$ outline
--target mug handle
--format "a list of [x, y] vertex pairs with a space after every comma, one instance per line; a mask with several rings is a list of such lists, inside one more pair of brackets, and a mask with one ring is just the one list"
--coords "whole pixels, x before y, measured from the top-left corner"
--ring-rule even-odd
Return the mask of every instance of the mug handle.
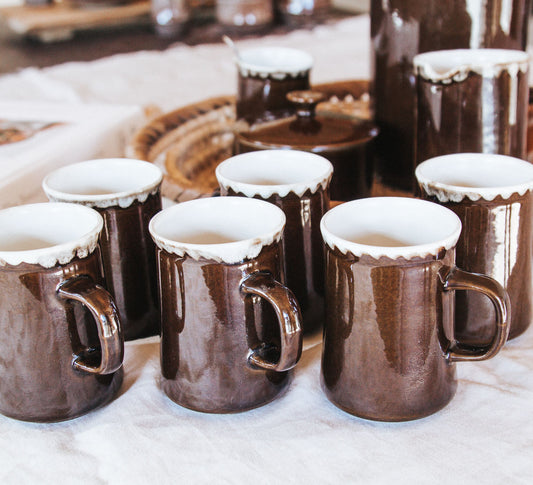
[[443, 282], [445, 291], [460, 290], [471, 290], [479, 292], [487, 296], [492, 302], [494, 306], [496, 314], [495, 325], [495, 334], [491, 342], [485, 346], [475, 346], [462, 344], [456, 341], [453, 344], [448, 353], [448, 358], [452, 362], [480, 361], [489, 359], [495, 356], [501, 349], [507, 340], [509, 332], [510, 312], [510, 302], [509, 297], [505, 289], [495, 279], [480, 274], [467, 272], [455, 267], [449, 271]]
[[124, 342], [118, 312], [111, 296], [103, 287], [97, 284], [87, 275], [81, 275], [69, 279], [59, 284], [56, 291], [59, 297], [66, 300], [73, 300], [79, 302], [88, 308], [92, 314], [96, 322], [101, 349], [101, 361], [98, 367], [85, 363], [79, 355], [75, 356], [73, 363], [74, 368], [92, 374], [110, 374], [117, 371], [122, 365], [124, 353]]
[[276, 314], [280, 329], [281, 341], [281, 346], [279, 358], [277, 362], [268, 361], [256, 351], [252, 351], [249, 357], [249, 361], [256, 366], [269, 370], [280, 372], [289, 370], [295, 366], [301, 356], [303, 335], [301, 321], [301, 313], [298, 303], [291, 290], [275, 280], [271, 274], [263, 272], [259, 272], [251, 275], [242, 281], [240, 289], [243, 293], [260, 296], [271, 304]]

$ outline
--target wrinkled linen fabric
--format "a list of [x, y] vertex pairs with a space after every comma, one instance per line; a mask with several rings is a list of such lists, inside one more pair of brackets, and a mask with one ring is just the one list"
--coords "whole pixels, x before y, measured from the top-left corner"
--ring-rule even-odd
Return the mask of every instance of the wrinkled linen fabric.
[[159, 388], [159, 343], [156, 337], [126, 344], [125, 381], [118, 397], [108, 405], [72, 421], [55, 424], [31, 424], [0, 417], [0, 483], [71, 483], [116, 484], [213, 483], [230, 484], [251, 482], [257, 484], [343, 483], [382, 484], [530, 483], [533, 471], [533, 425], [530, 418], [533, 408], [533, 330], [514, 341], [510, 342], [498, 357], [484, 363], [468, 363], [458, 366], [459, 382], [456, 397], [443, 410], [427, 418], [405, 423], [379, 423], [356, 418], [342, 411], [329, 402], [321, 391], [319, 379], [321, 345], [309, 346], [304, 352], [288, 392], [270, 404], [241, 414], [213, 415], [188, 410], [170, 401]]
[[[381, 423], [359, 419], [340, 410], [327, 400], [320, 387], [320, 339], [308, 342], [288, 392], [270, 404], [245, 413], [229, 415], [209, 415], [188, 410], [170, 401], [159, 388], [159, 340], [155, 337], [125, 344], [125, 381], [118, 397], [108, 405], [72, 421], [55, 424], [24, 423], [0, 416], [0, 484], [66, 483], [117, 484], [322, 484], [458, 484], [530, 484], [533, 473], [533, 328], [525, 334], [506, 345], [500, 355], [487, 362], [457, 364], [459, 382], [456, 396], [448, 406], [430, 417], [406, 423]], [[28, 69], [0, 78], [0, 98], [81, 103], [154, 104], [164, 111], [213, 96], [235, 93], [236, 73], [231, 53], [225, 45], [175, 46], [164, 52], [143, 52], [116, 56], [88, 63], [71, 63], [40, 70]], [[305, 49], [316, 58], [312, 76], [313, 83], [368, 77], [370, 45], [367, 15], [279, 37], [238, 42], [239, 49], [268, 43]]]

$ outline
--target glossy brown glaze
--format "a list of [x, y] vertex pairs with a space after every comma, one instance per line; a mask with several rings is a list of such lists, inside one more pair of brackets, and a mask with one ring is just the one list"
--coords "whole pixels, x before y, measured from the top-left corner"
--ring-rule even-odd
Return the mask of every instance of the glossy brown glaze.
[[[323, 327], [324, 313], [324, 246], [320, 231], [320, 220], [329, 207], [329, 193], [320, 187], [314, 194], [309, 189], [300, 197], [292, 192], [283, 197], [276, 194], [267, 199], [263, 199], [280, 207], [285, 214], [287, 221], [283, 235], [284, 261], [287, 286], [293, 291], [302, 311], [304, 334], [312, 334]], [[245, 196], [244, 194], [235, 192], [230, 187], [227, 191], [222, 188], [222, 195], [230, 195]]]
[[[203, 412], [224, 413], [244, 411], [267, 403], [280, 395], [289, 385], [291, 378], [290, 368], [295, 365], [301, 351], [301, 330], [293, 326], [299, 319], [299, 310], [294, 298], [287, 298], [287, 289], [283, 289], [285, 301], [280, 301], [280, 286], [274, 279], [283, 281], [283, 262], [280, 242], [264, 247], [256, 258], [232, 265], [204, 259], [196, 260], [188, 256], [180, 257], [158, 248], [162, 319], [161, 348], [162, 388], [169, 397], [180, 405]], [[258, 295], [268, 294], [278, 303], [282, 318], [292, 327], [280, 331], [280, 324], [271, 304]]]
[[373, 178], [373, 160], [374, 140], [377, 134], [377, 129], [373, 123], [365, 120], [351, 120], [325, 115], [315, 115], [314, 104], [304, 108], [296, 103], [297, 115], [269, 123], [264, 123], [238, 133], [236, 137], [236, 153], [244, 153], [257, 150], [280, 149], [302, 150], [323, 156], [331, 162], [334, 168], [333, 176], [330, 185], [331, 200], [346, 201], [369, 196]]
[[[486, 47], [490, 48], [525, 49], [527, 42], [527, 24], [529, 17], [530, 0], [514, 0], [508, 11], [509, 3], [498, 0], [481, 0], [470, 2], [466, 0], [390, 0], [386, 2], [379, 0], [371, 0], [371, 32], [373, 53], [372, 94], [376, 122], [380, 129], [377, 144], [376, 170], [380, 179], [385, 185], [412, 191], [415, 184], [414, 176], [415, 82], [412, 61], [416, 54], [433, 50]], [[470, 13], [478, 11], [482, 13], [480, 19]], [[470, 9], [468, 3], [476, 4]], [[503, 23], [497, 19], [507, 19]], [[503, 29], [508, 23], [509, 29]]]
[[310, 85], [309, 78], [309, 72], [303, 73], [294, 77], [288, 75], [281, 80], [271, 75], [244, 75], [239, 72], [238, 77], [238, 94], [236, 104], [236, 114], [238, 120], [243, 120], [250, 124], [282, 118], [294, 114], [294, 108], [290, 102], [286, 100], [286, 95], [292, 91], [309, 89]]
[[161, 210], [161, 197], [159, 192], [149, 195], [145, 202], [136, 201], [126, 208], [115, 206], [102, 209], [97, 208], [104, 220], [104, 227], [100, 239], [101, 248], [107, 287], [115, 299], [119, 310], [126, 340], [134, 339], [159, 334], [159, 310], [157, 290], [157, 280], [155, 254], [155, 247], [148, 230], [150, 219]]
[[416, 141], [416, 164], [436, 156], [454, 153], [493, 153], [514, 156], [522, 159], [526, 158], [527, 125], [529, 92], [528, 83], [528, 73], [520, 71], [511, 75], [507, 70], [503, 70], [494, 78], [471, 72], [465, 80], [446, 83], [430, 81], [418, 74], [417, 81], [417, 105], [418, 109]]
[[[377, 260], [369, 256], [355, 257], [349, 253], [345, 255], [328, 247], [326, 253], [326, 321], [322, 360], [322, 386], [329, 399], [343, 410], [364, 418], [385, 421], [399, 421], [415, 419], [434, 413], [447, 404], [453, 397], [457, 387], [455, 361], [482, 360], [493, 355], [501, 348], [507, 336], [507, 316], [504, 301], [506, 296], [495, 282], [486, 278], [463, 272], [454, 268], [455, 251], [442, 249], [437, 255], [409, 260], [381, 258]], [[498, 333], [488, 347], [464, 350], [454, 339], [454, 310], [452, 294], [448, 291], [458, 288], [480, 289], [497, 301], [498, 315]]]
[[123, 377], [122, 367], [115, 369], [122, 361], [122, 340], [108, 328], [104, 332], [115, 338], [106, 347], [106, 355], [110, 350], [115, 354], [107, 356], [111, 366], [102, 365], [102, 355], [98, 329], [94, 319], [87, 307], [59, 293], [58, 288], [61, 284], [66, 285], [64, 290], [89, 300], [96, 312], [106, 311], [104, 318], [108, 323], [113, 321], [111, 304], [104, 290], [94, 285], [103, 283], [99, 250], [84, 259], [75, 258], [68, 264], [47, 269], [40, 266], [23, 263], [17, 266], [2, 266], [0, 273], [0, 413], [17, 419], [43, 422], [67, 420], [83, 414], [111, 400], [120, 387]]
[[[425, 198], [446, 206], [458, 215], [463, 225], [463, 229], [457, 245], [457, 265], [470, 272], [485, 274], [492, 277], [505, 287], [509, 295], [511, 304], [511, 321], [509, 338], [513, 338], [523, 333], [530, 325], [532, 316], [531, 249], [533, 247], [532, 218], [533, 194], [528, 190], [523, 196], [515, 194], [508, 199], [503, 199], [499, 196], [491, 201], [480, 199], [474, 202], [467, 198], [458, 203], [454, 202], [443, 203], [425, 193]], [[494, 317], [494, 307], [486, 297], [470, 292], [456, 292], [456, 337], [464, 343], [481, 344], [488, 342], [494, 336], [494, 327], [490, 323]]]

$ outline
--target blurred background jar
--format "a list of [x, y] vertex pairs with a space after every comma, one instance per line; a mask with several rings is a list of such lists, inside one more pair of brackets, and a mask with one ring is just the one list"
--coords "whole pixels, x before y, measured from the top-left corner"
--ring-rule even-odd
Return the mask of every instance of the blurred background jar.
[[154, 28], [157, 34], [164, 37], [176, 36], [182, 33], [185, 29], [189, 21], [191, 9], [188, 0], [151, 0], [151, 17]]
[[330, 8], [330, 0], [277, 0], [276, 3], [279, 14], [284, 23], [291, 25], [297, 25], [309, 23], [315, 23], [326, 17], [327, 14]]
[[258, 31], [262, 28], [270, 26], [274, 19], [273, 4], [272, 0], [216, 0], [216, 17], [218, 22], [228, 28], [228, 30]]

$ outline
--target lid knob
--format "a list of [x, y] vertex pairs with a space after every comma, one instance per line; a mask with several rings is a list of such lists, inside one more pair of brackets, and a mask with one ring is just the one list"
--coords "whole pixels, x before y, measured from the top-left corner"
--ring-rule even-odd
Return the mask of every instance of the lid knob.
[[314, 91], [292, 91], [287, 94], [287, 98], [291, 103], [295, 105], [297, 117], [305, 117], [307, 118], [314, 117], [316, 106], [327, 98], [323, 93]]

